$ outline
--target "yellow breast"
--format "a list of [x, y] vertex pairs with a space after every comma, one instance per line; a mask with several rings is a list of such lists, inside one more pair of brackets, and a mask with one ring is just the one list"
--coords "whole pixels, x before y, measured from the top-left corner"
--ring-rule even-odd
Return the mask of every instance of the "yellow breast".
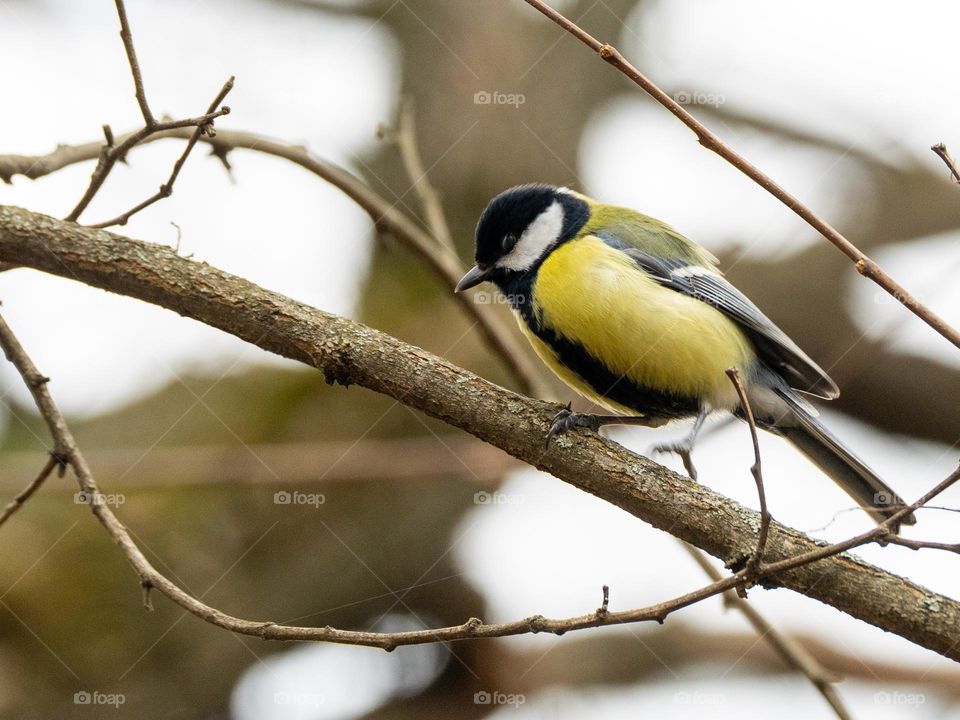
[[[540, 267], [533, 289], [533, 309], [544, 325], [569, 340], [578, 343], [616, 375], [625, 377], [638, 385], [703, 400], [715, 407], [734, 407], [736, 395], [724, 371], [733, 366], [741, 367], [754, 358], [752, 345], [732, 320], [710, 305], [658, 284], [637, 267], [632, 259], [592, 235], [566, 243], [552, 252]], [[526, 332], [538, 353], [565, 382], [591, 399], [612, 407], [575, 376], [558, 365], [556, 356], [545, 343]]]

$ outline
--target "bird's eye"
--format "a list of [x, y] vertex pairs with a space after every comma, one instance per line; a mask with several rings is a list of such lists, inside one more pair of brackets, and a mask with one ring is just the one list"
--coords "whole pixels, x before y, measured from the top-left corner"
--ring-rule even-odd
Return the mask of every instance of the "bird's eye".
[[513, 234], [506, 234], [503, 238], [501, 243], [503, 252], [508, 253], [513, 249], [517, 242], [517, 237]]

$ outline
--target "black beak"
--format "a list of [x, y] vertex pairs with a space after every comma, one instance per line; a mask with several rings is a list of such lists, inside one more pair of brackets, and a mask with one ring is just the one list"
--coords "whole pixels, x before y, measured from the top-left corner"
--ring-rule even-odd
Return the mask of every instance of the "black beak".
[[455, 292], [458, 293], [473, 287], [485, 281], [490, 272], [490, 268], [482, 268], [478, 266], [474, 266], [460, 279], [455, 288]]

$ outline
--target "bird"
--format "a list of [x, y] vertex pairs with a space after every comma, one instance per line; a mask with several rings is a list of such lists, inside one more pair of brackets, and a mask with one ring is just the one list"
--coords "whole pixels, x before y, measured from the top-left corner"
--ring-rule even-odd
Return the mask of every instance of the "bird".
[[[757, 427], [786, 439], [851, 496], [879, 525], [903, 509], [904, 501], [822, 423], [808, 398], [835, 399], [840, 393], [834, 381], [757, 306], [722, 276], [714, 255], [664, 222], [631, 209], [604, 203], [565, 187], [536, 183], [512, 187], [494, 197], [480, 215], [475, 234], [475, 263], [454, 289], [459, 293], [487, 281], [495, 285], [512, 309], [522, 331], [541, 360], [570, 388], [612, 414], [578, 413], [569, 405], [556, 414], [545, 441], [578, 427], [596, 431], [610, 423], [660, 427], [672, 421], [694, 419], [690, 433], [680, 441], [656, 446], [654, 450], [678, 453], [691, 477], [697, 479], [691, 455], [697, 436], [709, 414], [726, 411], [745, 421], [746, 411], [728, 371], [735, 367]], [[890, 525], [893, 532], [916, 521], [912, 511]]]

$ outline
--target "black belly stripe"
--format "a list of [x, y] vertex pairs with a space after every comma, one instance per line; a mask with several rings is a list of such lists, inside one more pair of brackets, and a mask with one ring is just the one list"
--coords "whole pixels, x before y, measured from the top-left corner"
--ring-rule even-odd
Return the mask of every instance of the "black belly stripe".
[[529, 329], [556, 353], [558, 360], [598, 394], [618, 404], [652, 417], [678, 419], [695, 415], [700, 409], [700, 399], [675, 395], [639, 385], [628, 378], [614, 373], [580, 344], [562, 336], [543, 324], [533, 309], [532, 292], [539, 264], [530, 270], [499, 279], [498, 284], [515, 311], [519, 313]]
[[560, 336], [548, 328], [527, 323], [533, 332], [555, 352], [560, 363], [573, 372], [599, 395], [645, 415], [664, 418], [685, 418], [697, 413], [700, 406], [698, 399], [679, 396], [642, 386], [625, 377], [611, 371], [580, 344]]

